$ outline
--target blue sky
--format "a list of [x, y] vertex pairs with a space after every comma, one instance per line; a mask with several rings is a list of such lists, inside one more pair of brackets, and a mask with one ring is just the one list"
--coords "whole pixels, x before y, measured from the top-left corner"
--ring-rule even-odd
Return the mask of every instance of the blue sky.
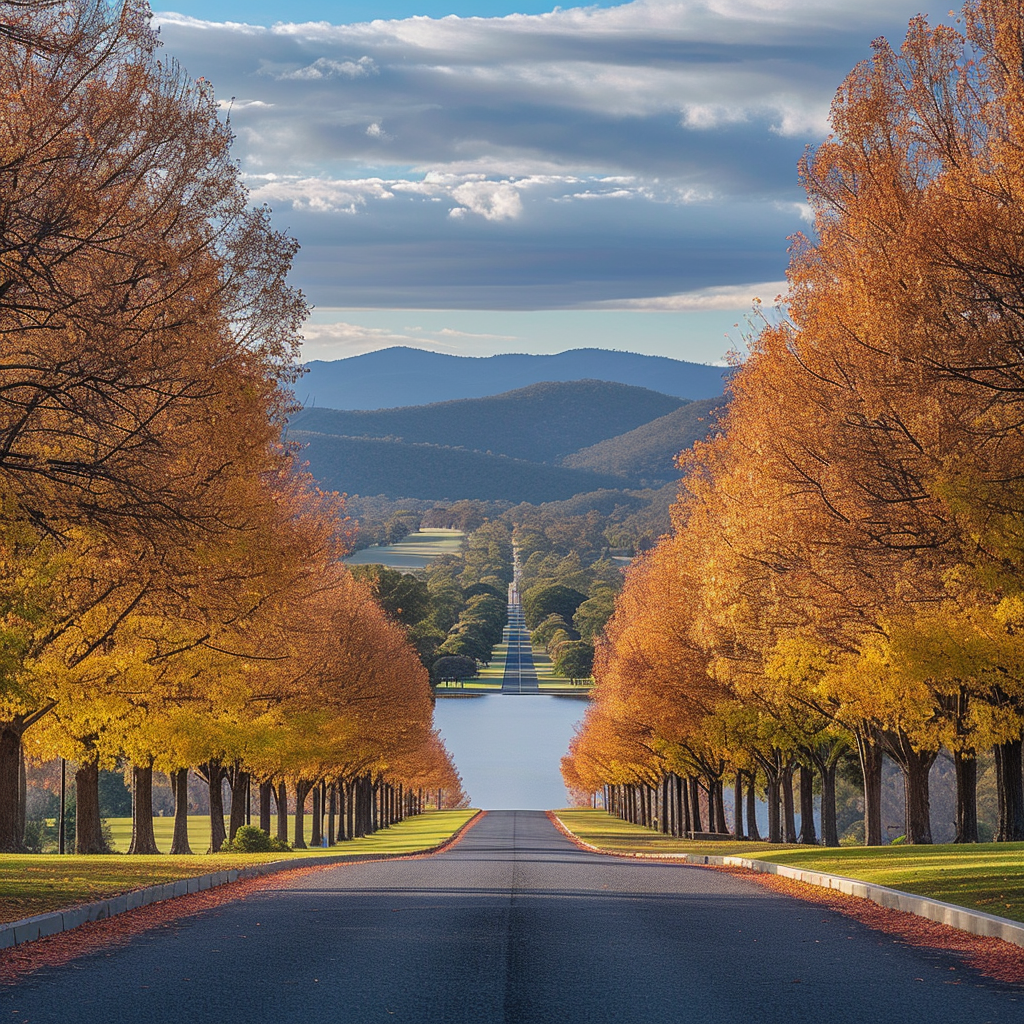
[[302, 242], [293, 277], [316, 306], [305, 349], [310, 358], [337, 358], [418, 337], [420, 346], [474, 355], [509, 350], [543, 352], [593, 344], [711, 362], [742, 342], [740, 324], [755, 295], [769, 302], [783, 288], [788, 236], [809, 226], [795, 167], [803, 151], [827, 134], [829, 104], [843, 78], [880, 34], [899, 42], [919, 0], [650, 0], [554, 9], [540, 3], [335, 3], [214, 0], [156, 7], [162, 42], [193, 75], [210, 79], [236, 133], [235, 153], [255, 200], [272, 206], [275, 222]]

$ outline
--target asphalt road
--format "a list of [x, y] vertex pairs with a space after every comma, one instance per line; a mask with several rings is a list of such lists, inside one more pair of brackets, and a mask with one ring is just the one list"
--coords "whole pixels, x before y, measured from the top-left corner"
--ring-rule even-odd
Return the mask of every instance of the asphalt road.
[[581, 852], [564, 839], [540, 812], [491, 812], [454, 850], [431, 858], [329, 868], [235, 902], [42, 973], [0, 992], [0, 1021], [159, 1024], [299, 1024], [503, 1024], [675, 1024], [798, 1024], [805, 1022], [971, 1024], [1024, 1021], [1024, 992], [974, 978], [947, 955], [907, 947], [816, 905], [781, 897], [743, 879], [700, 868], [626, 861]]
[[525, 619], [520, 605], [509, 605], [509, 624], [507, 628], [507, 651], [501, 693], [526, 694], [536, 694], [540, 692], [534, 663], [530, 636], [525, 624]]

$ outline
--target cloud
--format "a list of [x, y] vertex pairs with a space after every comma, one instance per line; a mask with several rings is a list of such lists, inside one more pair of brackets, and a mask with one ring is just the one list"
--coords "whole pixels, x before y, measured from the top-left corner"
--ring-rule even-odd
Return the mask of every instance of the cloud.
[[333, 323], [319, 324], [307, 323], [303, 329], [303, 359], [308, 360], [324, 358], [336, 359], [397, 345], [422, 345], [423, 338], [415, 334], [405, 334], [391, 330], [338, 321]]
[[275, 206], [275, 221], [302, 241], [295, 278], [318, 304], [526, 308], [577, 307], [596, 302], [715, 302], [708, 290], [738, 282], [779, 280], [786, 266], [786, 237], [809, 223], [795, 168], [805, 146], [822, 140], [835, 90], [880, 33], [898, 42], [919, 5], [910, 0], [639, 0], [607, 8], [578, 7], [500, 18], [413, 18], [334, 26], [325, 22], [255, 26], [158, 14], [162, 42], [194, 74], [209, 77], [221, 97], [233, 96], [234, 152], [257, 200]]
[[[206, 74], [222, 93], [269, 105], [245, 110], [260, 140], [258, 165], [292, 173], [333, 163], [380, 159], [379, 140], [366, 126], [389, 122], [388, 164], [439, 168], [491, 160], [491, 173], [537, 172], [541, 167], [686, 179], [689, 184], [750, 195], [756, 177], [769, 193], [793, 187], [792, 164], [800, 143], [821, 136], [836, 86], [881, 30], [900, 33], [917, 6], [909, 0], [857, 4], [833, 0], [814, 3], [639, 0], [613, 8], [576, 8], [502, 18], [418, 18], [347, 25], [280, 23], [268, 28], [203, 22], [174, 15], [158, 16], [163, 40], [195, 74]], [[740, 126], [759, 150], [762, 174], [755, 176], [736, 168], [728, 130]], [[800, 142], [785, 147], [763, 145], [772, 133]], [[243, 163], [256, 154], [243, 143]]]
[[338, 77], [353, 79], [371, 74], [377, 74], [380, 70], [371, 58], [364, 56], [355, 61], [349, 60], [339, 61], [323, 57], [317, 59], [307, 66], [287, 72], [274, 72], [266, 68], [264, 72], [280, 80], [299, 80], [316, 81]]
[[434, 330], [413, 326], [400, 330], [363, 325], [341, 320], [327, 323], [306, 323], [303, 332], [303, 360], [343, 358], [393, 346], [407, 346], [441, 352], [460, 353], [466, 343], [514, 342], [519, 339], [514, 335], [462, 331], [447, 327]]
[[518, 190], [511, 184], [505, 182], [471, 181], [458, 186], [452, 190], [451, 195], [461, 206], [451, 210], [452, 215], [460, 215], [467, 210], [491, 221], [498, 221], [518, 218], [522, 213], [523, 207]]
[[355, 214], [371, 200], [389, 200], [394, 198], [393, 187], [402, 183], [388, 182], [379, 178], [333, 180], [322, 178], [307, 178], [280, 176], [273, 174], [248, 175], [247, 180], [252, 201], [272, 205], [286, 203], [294, 210], [351, 215]]
[[758, 300], [772, 305], [777, 297], [786, 293], [789, 284], [784, 280], [754, 284], [717, 286], [693, 291], [668, 295], [593, 303], [589, 308], [658, 312], [697, 312], [735, 310], [749, 308]]

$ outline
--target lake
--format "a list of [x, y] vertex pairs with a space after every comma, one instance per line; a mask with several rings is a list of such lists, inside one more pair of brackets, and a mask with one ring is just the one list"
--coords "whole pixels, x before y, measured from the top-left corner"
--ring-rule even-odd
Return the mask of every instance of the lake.
[[543, 695], [517, 695], [496, 693], [474, 698], [437, 700], [434, 719], [455, 762], [473, 806], [485, 809], [551, 809], [567, 806], [568, 797], [560, 775], [560, 759], [567, 752], [576, 724], [582, 720], [587, 704], [584, 699]]

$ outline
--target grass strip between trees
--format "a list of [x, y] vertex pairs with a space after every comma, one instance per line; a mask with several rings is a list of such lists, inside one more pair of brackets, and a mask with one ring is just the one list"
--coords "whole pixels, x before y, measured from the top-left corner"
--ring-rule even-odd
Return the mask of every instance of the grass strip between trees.
[[410, 854], [434, 848], [449, 839], [478, 812], [472, 809], [423, 813], [369, 836], [341, 843], [333, 847], [263, 854], [229, 853], [187, 857], [100, 855], [96, 856], [0, 854], [0, 922], [9, 922], [89, 902], [109, 898], [131, 890], [211, 873], [299, 857], [308, 858], [312, 867], [318, 857]]
[[826, 848], [738, 841], [709, 843], [673, 838], [621, 820], [600, 810], [559, 810], [556, 817], [579, 839], [608, 853], [657, 855], [672, 854], [739, 856], [857, 879], [1018, 921], [1024, 921], [1024, 843]]

